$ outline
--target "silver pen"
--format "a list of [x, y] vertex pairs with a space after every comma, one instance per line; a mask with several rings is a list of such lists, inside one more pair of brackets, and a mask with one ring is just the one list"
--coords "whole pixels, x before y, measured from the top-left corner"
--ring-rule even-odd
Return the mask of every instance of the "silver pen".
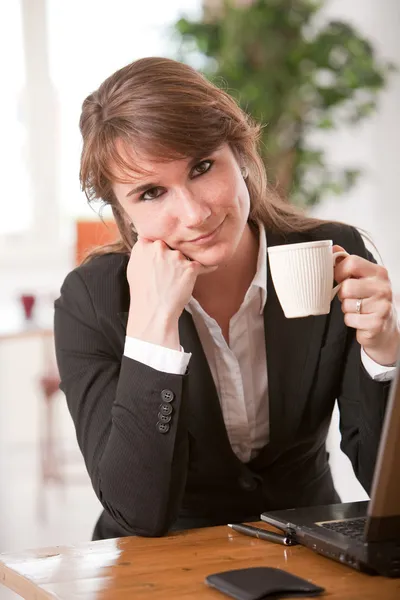
[[248, 525], [240, 524], [228, 524], [228, 527], [230, 527], [235, 531], [239, 533], [260, 539], [280, 544], [286, 546], [292, 546], [297, 545], [296, 540], [290, 535], [284, 535], [272, 532], [256, 527]]

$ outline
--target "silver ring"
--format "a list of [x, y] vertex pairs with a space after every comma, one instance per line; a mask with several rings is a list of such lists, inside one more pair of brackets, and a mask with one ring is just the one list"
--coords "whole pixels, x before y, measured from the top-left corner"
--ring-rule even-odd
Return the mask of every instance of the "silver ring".
[[357, 299], [356, 304], [356, 312], [357, 314], [361, 314], [362, 300], [363, 299]]

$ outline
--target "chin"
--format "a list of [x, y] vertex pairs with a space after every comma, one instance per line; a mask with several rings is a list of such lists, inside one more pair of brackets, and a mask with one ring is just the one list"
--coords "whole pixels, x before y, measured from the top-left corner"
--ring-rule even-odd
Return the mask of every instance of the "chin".
[[232, 258], [234, 254], [235, 250], [231, 245], [227, 246], [223, 245], [216, 245], [215, 247], [211, 247], [208, 249], [201, 252], [195, 252], [189, 257], [205, 266], [221, 266], [228, 263]]

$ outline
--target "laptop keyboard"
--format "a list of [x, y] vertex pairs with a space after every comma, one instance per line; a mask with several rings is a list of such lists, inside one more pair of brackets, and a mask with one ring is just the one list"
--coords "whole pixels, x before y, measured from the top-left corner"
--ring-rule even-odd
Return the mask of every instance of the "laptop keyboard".
[[321, 523], [319, 524], [323, 527], [349, 537], [357, 539], [362, 539], [364, 535], [365, 528], [366, 522], [366, 517], [360, 517], [362, 518], [351, 519], [347, 519], [342, 521], [338, 521]]

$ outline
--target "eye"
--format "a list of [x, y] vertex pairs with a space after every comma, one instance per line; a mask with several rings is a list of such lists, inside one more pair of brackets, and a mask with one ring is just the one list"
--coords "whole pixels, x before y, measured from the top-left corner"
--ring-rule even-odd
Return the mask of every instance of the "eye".
[[164, 192], [163, 188], [159, 187], [154, 187], [147, 190], [140, 195], [139, 199], [145, 201], [149, 201], [154, 200], [161, 196]]
[[205, 173], [210, 170], [214, 162], [214, 161], [208, 159], [200, 162], [192, 169], [192, 176], [196, 177]]

